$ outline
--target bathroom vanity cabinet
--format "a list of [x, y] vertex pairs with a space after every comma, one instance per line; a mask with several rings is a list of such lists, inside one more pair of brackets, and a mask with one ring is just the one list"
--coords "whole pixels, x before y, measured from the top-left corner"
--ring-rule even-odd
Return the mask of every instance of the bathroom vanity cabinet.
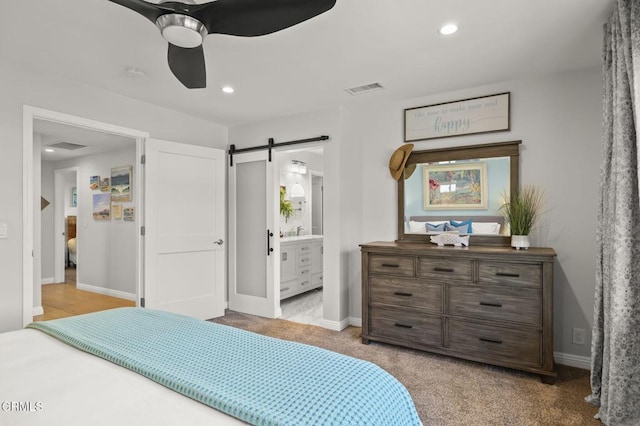
[[291, 237], [282, 239], [280, 245], [280, 300], [285, 299], [305, 292], [317, 288], [322, 287], [323, 283], [322, 263], [323, 241], [322, 236], [303, 236], [301, 237]]

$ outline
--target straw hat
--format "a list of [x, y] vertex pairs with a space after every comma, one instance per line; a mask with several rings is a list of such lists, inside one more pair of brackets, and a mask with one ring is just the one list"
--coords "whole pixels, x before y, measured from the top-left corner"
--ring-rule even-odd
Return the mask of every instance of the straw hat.
[[405, 165], [413, 148], [414, 144], [406, 144], [395, 150], [390, 159], [389, 163], [389, 167], [391, 175], [397, 181], [402, 174]]

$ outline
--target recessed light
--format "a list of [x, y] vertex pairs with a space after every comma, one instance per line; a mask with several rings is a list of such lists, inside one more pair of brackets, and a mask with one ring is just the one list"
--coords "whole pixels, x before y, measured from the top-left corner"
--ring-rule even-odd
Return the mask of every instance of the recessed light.
[[234, 93], [235, 90], [234, 89], [232, 86], [223, 86], [222, 89], [223, 92], [229, 94]]
[[442, 35], [450, 35], [455, 33], [458, 29], [457, 25], [456, 25], [452, 23], [444, 25], [443, 25], [438, 32]]
[[44, 150], [47, 152], [51, 153], [54, 152], [54, 149], [50, 148], [45, 148]]

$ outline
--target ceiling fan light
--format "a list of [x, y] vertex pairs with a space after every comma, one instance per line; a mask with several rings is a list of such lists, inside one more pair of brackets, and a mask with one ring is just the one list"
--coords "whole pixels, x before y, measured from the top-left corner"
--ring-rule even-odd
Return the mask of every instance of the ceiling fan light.
[[194, 48], [200, 46], [208, 32], [205, 26], [199, 21], [189, 16], [180, 14], [166, 14], [159, 17], [156, 22], [156, 26], [160, 29], [162, 36], [170, 43], [176, 46], [184, 48]]

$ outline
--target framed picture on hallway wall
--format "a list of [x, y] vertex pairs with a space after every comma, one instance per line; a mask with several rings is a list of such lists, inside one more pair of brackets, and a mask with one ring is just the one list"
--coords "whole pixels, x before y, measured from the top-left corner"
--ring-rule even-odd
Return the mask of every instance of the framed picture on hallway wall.
[[120, 202], [127, 202], [132, 201], [132, 166], [124, 166], [120, 167], [111, 168], [111, 201]]
[[110, 220], [110, 215], [111, 201], [110, 194], [101, 193], [99, 194], [93, 194], [93, 216], [94, 220]]
[[122, 219], [123, 215], [123, 206], [120, 204], [112, 204], [111, 209], [111, 215], [113, 219]]

